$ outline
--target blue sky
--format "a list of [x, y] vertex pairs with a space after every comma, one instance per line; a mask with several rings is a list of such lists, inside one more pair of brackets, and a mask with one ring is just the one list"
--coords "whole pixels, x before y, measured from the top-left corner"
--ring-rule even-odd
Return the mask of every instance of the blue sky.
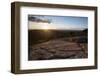
[[45, 16], [39, 15], [31, 15], [40, 19], [44, 19], [42, 20], [46, 19], [44, 20], [50, 20], [52, 24], [58, 24], [56, 25], [48, 25], [51, 26], [57, 27], [57, 29], [60, 29], [62, 25], [63, 29], [65, 28], [63, 27], [67, 28], [65, 27], [70, 27], [71, 26], [73, 28], [80, 29], [84, 28], [88, 28], [88, 17], [82, 17], [68, 16], [48, 16], [50, 15], [47, 16], [43, 15]]

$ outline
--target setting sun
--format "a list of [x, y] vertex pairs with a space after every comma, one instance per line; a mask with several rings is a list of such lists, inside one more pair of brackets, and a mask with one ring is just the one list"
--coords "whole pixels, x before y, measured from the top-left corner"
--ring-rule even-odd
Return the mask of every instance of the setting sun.
[[45, 30], [48, 30], [49, 28], [49, 27], [45, 25], [46, 26], [43, 26], [44, 31]]

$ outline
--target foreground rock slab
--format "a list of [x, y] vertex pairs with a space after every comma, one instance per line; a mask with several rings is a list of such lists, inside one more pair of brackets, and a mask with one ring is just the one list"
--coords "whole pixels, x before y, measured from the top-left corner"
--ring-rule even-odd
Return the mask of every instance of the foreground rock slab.
[[83, 58], [87, 58], [87, 43], [78, 43], [73, 41], [69, 41], [71, 40], [60, 38], [62, 39], [56, 39], [41, 43], [35, 45], [29, 46], [29, 55], [28, 56], [29, 60], [43, 60], [58, 59], [72, 59]]

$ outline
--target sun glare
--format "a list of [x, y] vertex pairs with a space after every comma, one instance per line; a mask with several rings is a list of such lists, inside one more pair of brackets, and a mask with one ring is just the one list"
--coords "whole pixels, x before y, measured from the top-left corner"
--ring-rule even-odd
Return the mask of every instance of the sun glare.
[[44, 30], [48, 30], [50, 28], [46, 25], [44, 26], [43, 27]]

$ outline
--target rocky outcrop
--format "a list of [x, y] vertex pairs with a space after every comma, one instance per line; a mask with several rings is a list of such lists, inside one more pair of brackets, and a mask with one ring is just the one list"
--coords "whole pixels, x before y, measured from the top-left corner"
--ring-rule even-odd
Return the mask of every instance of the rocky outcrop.
[[71, 59], [82, 58], [86, 58], [87, 56], [87, 43], [79, 43], [78, 41], [78, 43], [73, 40], [76, 38], [62, 38], [58, 39], [52, 40], [49, 41], [34, 45], [29, 46], [29, 55], [28, 56], [29, 60], [42, 60], [57, 59]]

